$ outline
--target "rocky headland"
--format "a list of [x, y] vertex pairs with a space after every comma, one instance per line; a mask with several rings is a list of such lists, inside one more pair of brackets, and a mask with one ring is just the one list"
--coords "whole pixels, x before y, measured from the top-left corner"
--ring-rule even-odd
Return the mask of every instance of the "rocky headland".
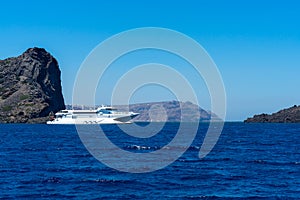
[[284, 109], [272, 114], [265, 114], [255, 115], [252, 117], [245, 120], [244, 122], [249, 123], [300, 123], [300, 106], [294, 105], [295, 106], [285, 109]]
[[21, 55], [17, 57], [8, 58], [4, 60], [0, 60], [0, 123], [43, 123], [47, 121], [49, 113], [58, 111], [65, 108], [64, 99], [62, 93], [61, 81], [60, 76], [61, 74], [58, 63], [54, 57], [43, 48], [30, 48]]

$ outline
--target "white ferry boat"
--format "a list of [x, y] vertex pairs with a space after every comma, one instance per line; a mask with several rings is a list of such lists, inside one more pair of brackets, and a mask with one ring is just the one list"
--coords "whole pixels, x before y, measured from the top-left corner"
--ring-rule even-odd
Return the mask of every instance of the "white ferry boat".
[[47, 120], [47, 124], [118, 124], [131, 123], [131, 121], [130, 120], [139, 115], [139, 113], [129, 112], [120, 112], [116, 110], [118, 109], [108, 106], [102, 106], [95, 110], [62, 110], [56, 113], [54, 118], [53, 116], [48, 122]]

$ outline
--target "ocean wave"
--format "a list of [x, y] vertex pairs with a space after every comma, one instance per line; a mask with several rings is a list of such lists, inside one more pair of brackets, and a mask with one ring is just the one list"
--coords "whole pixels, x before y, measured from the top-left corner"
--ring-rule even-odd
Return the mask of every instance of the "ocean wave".
[[193, 146], [187, 147], [189, 148], [182, 146], [173, 146], [169, 147], [168, 145], [168, 147], [164, 146], [163, 147], [159, 146], [150, 146], [134, 145], [128, 145], [124, 147], [124, 149], [135, 150], [151, 150], [168, 149], [185, 149], [187, 148], [187, 150], [198, 150], [201, 148], [197, 146]]
[[45, 182], [50, 183], [61, 183], [62, 181], [63, 180], [59, 177], [51, 177], [46, 179], [42, 182], [47, 183]]
[[124, 149], [137, 150], [155, 150], [160, 148], [155, 146], [154, 147], [148, 146], [133, 145], [128, 145], [124, 147], [126, 148]]
[[115, 183], [113, 184], [118, 183], [124, 183], [124, 184], [128, 183], [132, 183], [135, 181], [129, 180], [125, 180], [119, 179], [121, 180], [115, 179], [103, 179], [99, 178], [101, 179], [83, 179], [82, 182], [97, 183]]
[[201, 162], [201, 160], [199, 159], [178, 159], [179, 162], [183, 162], [192, 163]]
[[245, 162], [248, 163], [254, 163], [261, 164], [276, 165], [299, 165], [300, 163], [300, 162], [283, 161], [270, 161], [259, 159], [255, 160], [249, 160]]

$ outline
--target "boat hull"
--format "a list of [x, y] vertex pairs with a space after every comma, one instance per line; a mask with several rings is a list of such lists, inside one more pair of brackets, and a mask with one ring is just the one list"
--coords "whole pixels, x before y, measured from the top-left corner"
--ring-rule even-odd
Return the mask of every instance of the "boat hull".
[[133, 113], [135, 114], [119, 116], [114, 118], [108, 117], [99, 117], [89, 118], [91, 117], [85, 118], [77, 118], [75, 119], [71, 118], [55, 119], [51, 121], [48, 121], [45, 123], [50, 124], [128, 124], [132, 123], [130, 120], [138, 115], [137, 113]]

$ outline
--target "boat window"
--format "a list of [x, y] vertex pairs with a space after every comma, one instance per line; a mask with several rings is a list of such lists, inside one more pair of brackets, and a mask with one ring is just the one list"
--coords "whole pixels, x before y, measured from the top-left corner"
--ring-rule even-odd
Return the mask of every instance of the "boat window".
[[100, 113], [107, 114], [111, 114], [111, 111], [110, 111], [106, 109], [102, 109], [101, 108]]

